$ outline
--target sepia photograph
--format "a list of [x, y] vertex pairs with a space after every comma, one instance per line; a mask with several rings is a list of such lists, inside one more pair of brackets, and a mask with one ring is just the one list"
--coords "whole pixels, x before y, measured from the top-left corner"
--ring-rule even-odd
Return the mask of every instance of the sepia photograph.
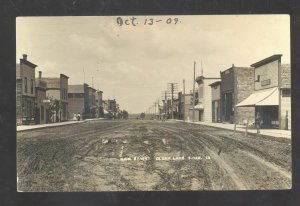
[[279, 14], [266, 15], [203, 15], [107, 16], [72, 16], [16, 17], [16, 164], [17, 174], [16, 179], [18, 192], [101, 192], [124, 191], [229, 191], [252, 190], [287, 190], [292, 188], [291, 93], [291, 69], [290, 16]]

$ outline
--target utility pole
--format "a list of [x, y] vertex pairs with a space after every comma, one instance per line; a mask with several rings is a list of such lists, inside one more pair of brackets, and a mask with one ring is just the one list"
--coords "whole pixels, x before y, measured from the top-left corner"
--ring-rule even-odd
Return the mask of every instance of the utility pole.
[[171, 115], [172, 119], [174, 119], [173, 112], [173, 97], [174, 89], [174, 85], [175, 84], [171, 83]]
[[160, 112], [159, 103], [159, 99], [157, 99], [158, 113], [158, 119], [160, 119]]
[[193, 119], [192, 121], [194, 122], [195, 116], [195, 69], [196, 63], [194, 60], [194, 66], [193, 81], [193, 111], [192, 115]]
[[173, 112], [174, 108], [173, 108], [174, 106], [174, 91], [177, 95], [178, 91], [178, 83], [168, 83], [168, 94], [171, 95], [171, 118], [174, 119], [174, 110]]
[[156, 120], [156, 100], [154, 104], [155, 108], [155, 112], [154, 117]]
[[185, 79], [183, 79], [183, 112], [182, 110], [183, 115], [183, 119], [185, 122]]
[[167, 110], [167, 91], [165, 91], [165, 116], [166, 118]]

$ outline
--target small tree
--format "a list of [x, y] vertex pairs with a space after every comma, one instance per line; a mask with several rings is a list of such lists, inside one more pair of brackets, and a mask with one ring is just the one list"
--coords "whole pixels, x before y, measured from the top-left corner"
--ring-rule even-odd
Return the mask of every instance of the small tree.
[[122, 111], [123, 117], [124, 119], [128, 119], [128, 112], [125, 110]]
[[143, 111], [140, 115], [140, 118], [143, 119], [145, 118], [145, 113]]

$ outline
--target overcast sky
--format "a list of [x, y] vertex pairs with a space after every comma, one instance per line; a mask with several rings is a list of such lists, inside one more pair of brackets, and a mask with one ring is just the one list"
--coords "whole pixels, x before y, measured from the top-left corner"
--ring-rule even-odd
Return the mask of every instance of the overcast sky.
[[[119, 103], [121, 108], [133, 113], [139, 113], [147, 110], [157, 99], [162, 97], [161, 92], [167, 89], [167, 82], [179, 82], [179, 91], [182, 91], [182, 80], [186, 79], [186, 92], [192, 89], [193, 67], [193, 62], [196, 61], [196, 76], [201, 75], [201, 60], [205, 77], [220, 77], [220, 71], [230, 68], [233, 63], [237, 66], [247, 66], [274, 54], [283, 54], [282, 63], [290, 63], [290, 20], [288, 15], [248, 15], [230, 16], [137, 16], [138, 26], [119, 26], [115, 17], [18, 17], [16, 21], [17, 33], [17, 51], [16, 58], [18, 63], [24, 52], [28, 55], [28, 60], [37, 65], [36, 76], [41, 70], [44, 77], [55, 77], [62, 73], [70, 77], [69, 84], [77, 84], [85, 82], [92, 86], [92, 76], [94, 88], [102, 90], [104, 95], [104, 99], [110, 99], [115, 98]], [[163, 20], [152, 25], [144, 25], [145, 18], [157, 20]], [[171, 17], [173, 20], [171, 24], [167, 24], [166, 20]], [[174, 18], [179, 18], [175, 25]]]

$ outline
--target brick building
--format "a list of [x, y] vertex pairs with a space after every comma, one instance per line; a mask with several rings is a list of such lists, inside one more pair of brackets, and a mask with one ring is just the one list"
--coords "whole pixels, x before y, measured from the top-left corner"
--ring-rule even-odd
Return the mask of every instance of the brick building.
[[49, 107], [50, 100], [48, 100], [46, 95], [47, 85], [46, 81], [44, 81], [40, 78], [42, 78], [42, 73], [43, 72], [39, 71], [39, 77], [35, 79], [36, 83], [36, 89], [35, 108], [35, 118], [36, 124], [43, 124], [48, 123], [50, 122], [50, 118]]
[[212, 122], [221, 122], [221, 108], [220, 104], [221, 100], [221, 92], [220, 94], [221, 81], [217, 81], [209, 85], [211, 87], [212, 97]]
[[196, 82], [198, 83], [198, 102], [195, 108], [197, 110], [197, 114], [195, 116], [195, 121], [199, 121], [212, 122], [212, 93], [211, 88], [209, 85], [216, 81], [220, 80], [220, 78], [207, 78], [203, 76], [200, 76], [196, 78]]
[[247, 119], [251, 122], [254, 122], [254, 108], [249, 107], [239, 108], [240, 107], [235, 108], [235, 105], [246, 99], [249, 95], [253, 93], [254, 89], [254, 69], [250, 67], [237, 67], [232, 64], [232, 67], [222, 72], [221, 73], [221, 82], [222, 80], [221, 89], [221, 122], [227, 122], [240, 124], [244, 124]]
[[20, 59], [20, 63], [16, 65], [16, 121], [17, 125], [26, 124], [34, 124], [35, 122], [35, 109], [34, 111], [35, 105], [35, 98], [36, 94], [35, 85], [35, 68], [38, 66], [34, 64], [27, 60], [27, 55], [23, 53], [23, 57], [24, 58]]
[[68, 79], [69, 77], [63, 74], [60, 74], [60, 77], [53, 77], [41, 78], [41, 80], [46, 82], [47, 84], [46, 96], [50, 101], [49, 105], [50, 113], [50, 122], [56, 122], [67, 121], [68, 119]]
[[262, 127], [268, 128], [271, 127], [276, 127], [282, 129], [291, 129], [291, 81], [290, 64], [281, 64], [281, 54], [277, 54], [264, 59], [253, 64], [250, 66], [254, 67], [254, 82], [254, 93], [250, 95], [243, 101], [236, 106], [239, 107], [250, 107], [255, 108], [255, 115], [261, 116], [261, 121]]

